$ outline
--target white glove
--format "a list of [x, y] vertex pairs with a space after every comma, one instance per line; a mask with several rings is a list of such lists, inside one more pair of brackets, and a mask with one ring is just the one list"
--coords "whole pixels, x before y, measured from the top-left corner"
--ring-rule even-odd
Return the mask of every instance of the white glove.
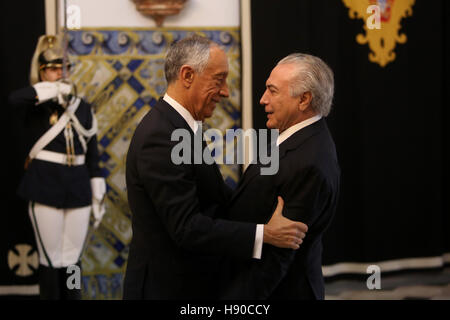
[[105, 179], [101, 177], [96, 177], [90, 179], [92, 195], [92, 209], [95, 220], [94, 225], [95, 230], [99, 225], [106, 211], [104, 201], [104, 197], [106, 193], [106, 186]]
[[59, 85], [58, 90], [59, 88], [58, 97], [58, 103], [65, 108], [74, 101], [76, 97], [74, 96], [72, 96], [71, 100], [68, 100], [68, 96], [72, 93], [72, 85], [64, 82], [59, 82]]
[[41, 103], [54, 98], [58, 98], [58, 102], [62, 97], [62, 95], [67, 95], [71, 93], [71, 85], [61, 82], [51, 82], [46, 81], [42, 82], [38, 82], [33, 86], [36, 92], [39, 103]]

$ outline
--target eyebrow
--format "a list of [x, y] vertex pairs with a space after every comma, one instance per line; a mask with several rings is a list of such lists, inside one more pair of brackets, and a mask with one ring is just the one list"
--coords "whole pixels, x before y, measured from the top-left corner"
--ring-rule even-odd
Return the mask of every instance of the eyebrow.
[[222, 72], [214, 75], [217, 77], [226, 77], [228, 74], [228, 72]]

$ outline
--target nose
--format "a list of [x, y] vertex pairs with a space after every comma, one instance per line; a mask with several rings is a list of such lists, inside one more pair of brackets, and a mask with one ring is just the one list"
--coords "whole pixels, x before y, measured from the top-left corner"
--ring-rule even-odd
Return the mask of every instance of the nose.
[[226, 81], [225, 80], [224, 84], [220, 90], [219, 94], [223, 97], [229, 97], [229, 89]]
[[267, 93], [267, 89], [266, 89], [263, 95], [260, 100], [260, 104], [264, 106], [268, 104], [269, 103], [268, 100]]

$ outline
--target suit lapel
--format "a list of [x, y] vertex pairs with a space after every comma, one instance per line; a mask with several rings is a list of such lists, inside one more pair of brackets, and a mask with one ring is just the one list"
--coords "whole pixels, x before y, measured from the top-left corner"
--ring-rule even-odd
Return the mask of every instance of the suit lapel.
[[[219, 167], [215, 161], [214, 162], [212, 165], [214, 171], [216, 175], [216, 177], [222, 181], [224, 180], [219, 168]], [[205, 150], [205, 148], [208, 148], [209, 151], [209, 148], [205, 140], [204, 141], [202, 136], [202, 150]], [[222, 187], [222, 190], [221, 190], [224, 197], [225, 199], [226, 197], [225, 191]]]
[[251, 181], [260, 173], [260, 165], [258, 164], [250, 164], [249, 166], [240, 180], [238, 186], [232, 196], [230, 200], [230, 203], [242, 192], [249, 183]]
[[[175, 128], [181, 128], [188, 129], [191, 134], [192, 141], [199, 137], [193, 132], [191, 128], [182, 116], [169, 104], [164, 100], [161, 97], [158, 102], [154, 108], [160, 112]], [[202, 162], [202, 166], [208, 167], [214, 171], [216, 178], [223, 182], [223, 178], [219, 168], [215, 162], [211, 165], [208, 165]], [[201, 152], [201, 156], [203, 156], [203, 151], [207, 146], [206, 141], [201, 136], [202, 145]], [[225, 198], [225, 190], [222, 189], [221, 192]], [[192, 143], [192, 148], [193, 152], [197, 152], [194, 149], [194, 143]], [[198, 134], [201, 131], [197, 131]]]
[[191, 128], [182, 116], [169, 104], [162, 98], [160, 98], [153, 108], [155, 109], [162, 114], [162, 116], [168, 120], [175, 128], [181, 128], [188, 129], [191, 134], [194, 135], [194, 134]]

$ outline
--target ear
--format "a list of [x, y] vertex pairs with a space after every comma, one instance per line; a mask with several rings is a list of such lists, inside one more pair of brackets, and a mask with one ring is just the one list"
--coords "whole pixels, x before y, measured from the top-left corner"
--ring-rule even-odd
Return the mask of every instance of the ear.
[[195, 76], [195, 72], [193, 68], [191, 66], [187, 65], [183, 65], [180, 70], [180, 75], [182, 84], [187, 88], [188, 88], [191, 86]]
[[312, 100], [312, 96], [311, 92], [308, 91], [300, 95], [299, 107], [299, 111], [300, 110], [303, 112], [307, 111], [306, 110], [310, 105]]
[[39, 81], [47, 81], [45, 74], [45, 68], [40, 70], [39, 71]]

